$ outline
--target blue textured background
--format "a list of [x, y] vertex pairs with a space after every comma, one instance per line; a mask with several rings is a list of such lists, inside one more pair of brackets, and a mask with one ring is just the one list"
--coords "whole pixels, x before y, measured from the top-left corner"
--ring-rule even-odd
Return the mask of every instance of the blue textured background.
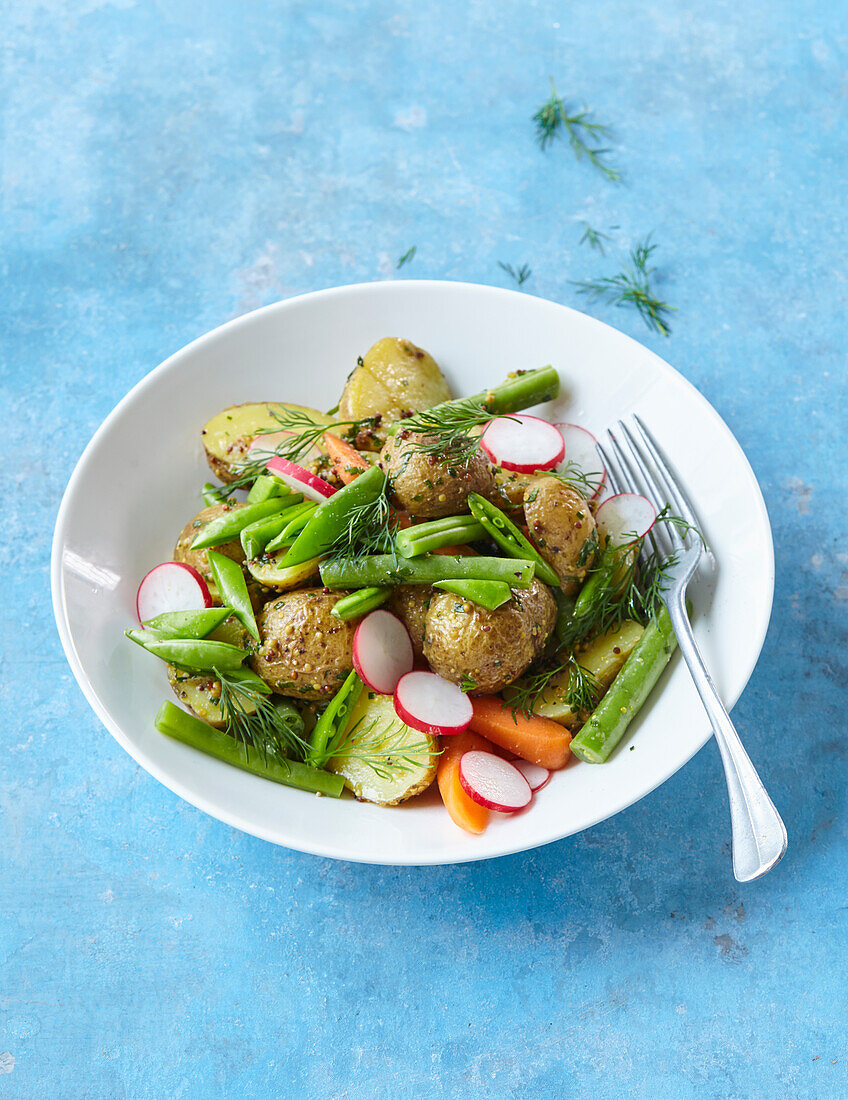
[[[845, 616], [848, 594], [846, 523], [846, 27], [834, 0], [636, 0], [363, 2], [135, 3], [130, 0], [10, 0], [3, 15], [2, 468], [6, 488], [0, 583], [2, 645], [0, 1097], [410, 1097], [845, 1098], [846, 1074]], [[698, 386], [732, 426], [760, 477], [774, 526], [778, 571], [774, 617], [762, 659], [734, 715], [790, 829], [790, 852], [772, 876], [742, 889], [731, 879], [725, 790], [714, 745], [648, 799], [586, 834], [529, 854], [466, 867], [403, 870], [348, 866], [279, 850], [209, 820], [145, 775], [96, 722], [69, 674], [54, 631], [47, 583], [50, 534], [63, 487], [86, 441], [126, 389], [185, 342], [238, 313], [299, 291], [387, 276], [410, 244], [419, 251], [401, 275], [504, 283], [498, 259], [533, 267], [528, 291], [580, 306], [567, 280], [611, 272], [615, 261], [578, 245], [583, 219], [612, 232], [618, 249], [654, 230], [662, 291], [679, 309], [669, 341], [649, 334], [636, 314], [599, 306], [596, 313], [657, 349]], [[540, 153], [529, 122], [551, 75], [613, 125], [624, 185], [610, 185], [562, 146]]]

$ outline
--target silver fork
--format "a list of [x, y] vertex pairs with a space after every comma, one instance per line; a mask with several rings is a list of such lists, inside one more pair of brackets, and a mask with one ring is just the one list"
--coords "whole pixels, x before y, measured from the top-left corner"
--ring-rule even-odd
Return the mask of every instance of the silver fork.
[[[694, 638], [686, 606], [685, 593], [706, 548], [700, 539], [689, 530], [678, 530], [674, 524], [657, 524], [649, 536], [655, 549], [663, 555], [674, 552], [677, 558], [668, 572], [669, 583], [662, 596], [682, 653], [708, 716], [721, 754], [728, 789], [732, 832], [733, 871], [737, 881], [746, 882], [762, 876], [775, 866], [787, 849], [787, 833], [783, 822], [750, 760], [706, 667]], [[615, 430], [627, 443], [627, 454], [611, 429], [608, 433], [609, 451], [598, 445], [613, 490], [640, 493], [651, 499], [658, 511], [667, 504], [693, 528], [701, 529], [697, 518], [683, 491], [676, 482], [658, 445], [640, 418], [633, 414], [634, 430], [620, 420]]]

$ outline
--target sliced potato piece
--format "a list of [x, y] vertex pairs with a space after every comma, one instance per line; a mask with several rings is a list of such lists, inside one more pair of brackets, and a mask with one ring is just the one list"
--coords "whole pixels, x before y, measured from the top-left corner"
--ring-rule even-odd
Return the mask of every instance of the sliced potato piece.
[[279, 591], [289, 590], [301, 586], [318, 573], [320, 558], [316, 557], [294, 566], [282, 567], [281, 563], [287, 551], [283, 549], [274, 554], [247, 561], [247, 568], [254, 579], [264, 586]]
[[329, 761], [328, 768], [344, 778], [346, 784], [359, 799], [386, 806], [395, 805], [424, 791], [434, 780], [438, 758], [438, 746], [435, 738], [412, 729], [400, 720], [395, 711], [392, 696], [380, 695], [365, 689], [351, 714], [346, 753]]
[[418, 411], [450, 399], [451, 393], [439, 367], [429, 354], [405, 339], [388, 337], [378, 341], [367, 353], [362, 362], [349, 377], [340, 402], [339, 415], [340, 420], [357, 420], [380, 414], [388, 424], [398, 419], [403, 412]]
[[[208, 673], [192, 673], [168, 664], [167, 669], [168, 680], [178, 698], [200, 718], [217, 728], [224, 727], [224, 718], [220, 705], [220, 682]], [[227, 643], [252, 651], [254, 647], [254, 640], [238, 619], [231, 617], [209, 635], [210, 639]], [[242, 706], [247, 713], [252, 714], [255, 710], [255, 704], [250, 700], [242, 699]]]
[[[577, 655], [579, 662], [599, 683], [605, 692], [629, 656], [644, 631], [644, 627], [632, 620], [625, 620], [619, 626], [591, 640]], [[587, 715], [575, 713], [563, 699], [568, 690], [570, 674], [567, 670], [551, 680], [534, 709], [534, 713], [550, 718], [573, 729], [582, 724]]]
[[[244, 461], [251, 443], [260, 431], [268, 430], [276, 432], [281, 426], [273, 414], [286, 410], [301, 412], [318, 425], [334, 423], [333, 418], [315, 409], [294, 404], [275, 402], [261, 402], [230, 406], [208, 421], [202, 431], [202, 437], [207, 459], [212, 470], [223, 482], [232, 482], [237, 475], [233, 468]], [[320, 447], [304, 458], [309, 462], [325, 453]]]

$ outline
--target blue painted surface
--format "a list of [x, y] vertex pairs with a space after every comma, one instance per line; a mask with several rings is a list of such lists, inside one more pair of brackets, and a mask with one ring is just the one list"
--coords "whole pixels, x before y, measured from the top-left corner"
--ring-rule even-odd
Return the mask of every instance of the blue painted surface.
[[[121, 0], [9, 0], [4, 20], [3, 126], [2, 467], [7, 488], [0, 583], [2, 662], [0, 1097], [415, 1097], [840, 1098], [846, 1096], [845, 616], [848, 581], [845, 468], [846, 36], [833, 0], [489, 2], [137, 3]], [[725, 791], [714, 745], [644, 802], [576, 839], [483, 865], [407, 870], [346, 866], [273, 848], [206, 818], [145, 775], [96, 722], [70, 676], [53, 629], [48, 588], [49, 537], [62, 489], [87, 439], [125, 391], [171, 351], [233, 315], [294, 292], [386, 276], [412, 243], [418, 254], [400, 275], [505, 283], [497, 260], [532, 266], [529, 291], [579, 305], [569, 281], [612, 271], [615, 262], [578, 245], [584, 219], [611, 233], [618, 248], [654, 230], [661, 291], [679, 308], [670, 341], [649, 334], [635, 314], [600, 306], [597, 314], [659, 350], [707, 395], [742, 442], [762, 483], [774, 526], [778, 573], [774, 616], [762, 659], [734, 715], [789, 827], [791, 850], [775, 874], [742, 889], [731, 878]], [[611, 186], [562, 146], [540, 153], [528, 119], [546, 94], [548, 74], [616, 127], [615, 155], [627, 182]]]

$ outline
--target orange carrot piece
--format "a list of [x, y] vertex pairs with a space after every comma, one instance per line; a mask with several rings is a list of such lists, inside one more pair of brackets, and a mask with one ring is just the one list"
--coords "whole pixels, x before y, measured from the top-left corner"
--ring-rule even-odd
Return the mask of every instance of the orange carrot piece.
[[439, 759], [437, 771], [437, 783], [446, 809], [454, 823], [464, 830], [473, 834], [483, 834], [489, 818], [489, 810], [472, 800], [462, 787], [459, 774], [459, 764], [463, 753], [473, 750], [491, 751], [492, 747], [485, 739], [471, 732], [465, 732], [461, 734], [442, 738], [441, 743], [443, 751]]
[[323, 442], [338, 477], [346, 484], [351, 483], [360, 473], [369, 469], [369, 465], [355, 448], [329, 431], [323, 434]]
[[497, 696], [480, 696], [471, 698], [474, 713], [470, 728], [503, 748], [526, 760], [551, 770], [563, 769], [570, 757], [570, 743], [573, 735], [568, 729], [551, 719], [536, 715], [527, 717], [520, 713], [513, 714], [511, 708]]
[[476, 556], [473, 549], [465, 545], [458, 545], [456, 546], [448, 546], [438, 548], [430, 552], [439, 555], [468, 556]]

